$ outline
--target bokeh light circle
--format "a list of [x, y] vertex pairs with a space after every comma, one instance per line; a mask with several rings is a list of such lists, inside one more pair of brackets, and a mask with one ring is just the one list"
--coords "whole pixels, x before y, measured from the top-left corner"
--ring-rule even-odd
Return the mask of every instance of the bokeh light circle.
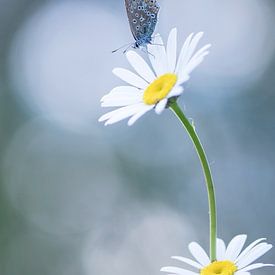
[[[10, 56], [10, 75], [14, 84], [14, 89], [23, 101], [31, 111], [44, 116], [46, 115], [52, 120], [63, 126], [75, 129], [82, 127], [89, 127], [90, 124], [95, 123], [100, 115], [100, 98], [112, 87], [114, 79], [110, 71], [121, 56], [117, 54], [112, 54], [111, 51], [126, 39], [122, 32], [116, 32], [122, 24], [119, 17], [92, 2], [82, 1], [52, 1], [38, 9], [23, 25], [19, 30], [13, 41]], [[113, 22], [107, 26], [102, 22]]]

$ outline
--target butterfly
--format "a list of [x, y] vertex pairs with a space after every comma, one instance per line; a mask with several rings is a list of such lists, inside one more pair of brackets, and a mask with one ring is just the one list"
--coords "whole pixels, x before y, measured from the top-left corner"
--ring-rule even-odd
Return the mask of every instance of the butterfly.
[[157, 22], [158, 18], [158, 14], [160, 7], [157, 0], [125, 0], [125, 4], [131, 31], [135, 41], [133, 45], [134, 48], [138, 48], [147, 44], [151, 43], [153, 33], [155, 29]]
[[[125, 0], [125, 5], [127, 13], [129, 23], [131, 31], [135, 41], [131, 46], [135, 49], [146, 46], [146, 45], [151, 43], [153, 33], [155, 29], [158, 19], [158, 15], [160, 8], [159, 4], [158, 4], [157, 0]], [[117, 50], [113, 51], [114, 52]]]

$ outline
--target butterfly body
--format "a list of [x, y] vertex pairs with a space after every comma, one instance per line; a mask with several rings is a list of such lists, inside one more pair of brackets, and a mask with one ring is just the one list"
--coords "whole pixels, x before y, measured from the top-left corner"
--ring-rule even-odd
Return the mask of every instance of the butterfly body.
[[125, 0], [125, 4], [128, 18], [131, 31], [136, 42], [131, 47], [136, 48], [145, 47], [146, 45], [151, 43], [153, 34], [157, 23], [158, 17], [158, 13], [160, 8], [157, 0]]

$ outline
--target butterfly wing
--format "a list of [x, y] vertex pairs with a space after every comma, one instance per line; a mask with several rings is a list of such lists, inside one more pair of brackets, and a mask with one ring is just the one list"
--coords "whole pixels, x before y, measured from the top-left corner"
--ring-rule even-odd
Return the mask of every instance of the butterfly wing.
[[155, 29], [158, 18], [158, 13], [160, 8], [157, 0], [125, 0], [125, 4], [128, 18], [131, 31], [134, 38], [137, 42], [144, 41], [150, 41], [153, 33]]

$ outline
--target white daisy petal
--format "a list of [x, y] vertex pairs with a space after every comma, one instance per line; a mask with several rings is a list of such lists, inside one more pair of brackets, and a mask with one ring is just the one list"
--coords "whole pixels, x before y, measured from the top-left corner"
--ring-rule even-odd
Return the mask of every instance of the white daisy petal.
[[[109, 119], [111, 116], [112, 118], [112, 115], [116, 114], [118, 110], [119, 110], [121, 109], [116, 109], [116, 110], [109, 112], [101, 116], [98, 120], [100, 122], [102, 122]], [[124, 106], [123, 108], [125, 108]]]
[[104, 96], [101, 100], [102, 103], [109, 101], [114, 100], [114, 101], [124, 99], [142, 99], [143, 95], [143, 93], [142, 91], [136, 92], [132, 93], [134, 92], [125, 91], [125, 92], [114, 93], [110, 93]]
[[225, 258], [226, 247], [225, 244], [223, 240], [218, 238], [217, 241], [217, 260], [224, 260]]
[[[206, 53], [205, 54], [205, 55], [200, 57], [200, 58], [195, 59], [189, 62], [186, 67], [185, 70], [183, 70], [179, 77], [179, 79], [184, 79], [186, 74], [188, 77], [192, 71], [203, 62], [205, 56], [209, 54], [209, 52], [208, 52]], [[186, 79], [189, 80], [189, 78]], [[181, 81], [184, 82], [186, 81]]]
[[137, 94], [140, 93], [141, 90], [135, 87], [131, 86], [119, 86], [114, 88], [110, 91], [110, 93], [108, 94], [116, 95], [116, 96], [123, 93], [133, 94]]
[[[136, 114], [143, 110], [144, 104], [142, 103], [138, 103], [140, 104], [130, 105], [122, 108], [125, 108], [125, 110], [121, 110], [122, 111], [118, 112], [111, 117], [110, 118], [110, 119], [105, 122], [105, 125], [110, 125], [120, 121]], [[121, 109], [117, 109], [119, 110]]]
[[118, 77], [129, 84], [141, 89], [146, 89], [146, 88], [148, 85], [148, 83], [143, 79], [137, 75], [130, 71], [126, 69], [122, 68], [115, 68], [114, 70], [113, 68], [113, 73]]
[[269, 251], [272, 247], [272, 245], [266, 243], [262, 243], [260, 244], [259, 244], [249, 251], [246, 256], [240, 259], [239, 259], [237, 264], [239, 269], [241, 269], [245, 267], [256, 260]]
[[200, 57], [201, 56], [203, 56], [207, 51], [208, 53], [208, 51], [211, 46], [211, 44], [208, 44], [199, 49], [196, 53], [192, 58], [191, 60], [194, 59], [196, 59]]
[[174, 72], [175, 70], [177, 58], [177, 30], [178, 29], [174, 28], [170, 31], [167, 43], [167, 50], [166, 48], [167, 54], [168, 64], [170, 71], [170, 72]]
[[157, 104], [155, 108], [155, 112], [158, 114], [161, 114], [165, 108], [167, 104], [168, 100], [169, 99], [165, 98], [163, 99]]
[[193, 39], [192, 40], [192, 36], [189, 36], [186, 41], [186, 42], [183, 47], [181, 55], [178, 61], [178, 64], [176, 69], [176, 73], [179, 74], [180, 74], [183, 69], [184, 71], [184, 69], [190, 60], [194, 52], [199, 41], [203, 35], [203, 32], [200, 32], [195, 35]]
[[189, 46], [190, 42], [192, 39], [194, 35], [194, 33], [191, 33], [187, 38], [184, 43], [181, 49], [177, 64], [175, 72], [176, 72], [177, 75], [178, 73], [179, 72], [182, 61], [185, 57]]
[[253, 264], [248, 266], [241, 270], [242, 271], [249, 271], [260, 268], [265, 267], [271, 267], [275, 265], [271, 264], [267, 264], [259, 263], [255, 263], [257, 264]]
[[142, 98], [143, 94], [141, 93], [134, 93], [136, 94], [132, 93], [126, 92], [125, 93], [113, 94], [108, 94], [104, 96], [101, 100], [102, 104], [103, 103], [107, 101], [122, 99], [129, 99]]
[[165, 47], [162, 39], [160, 35], [157, 35], [152, 42], [152, 44], [148, 44], [149, 59], [150, 59], [152, 65], [155, 72], [157, 76], [160, 76], [168, 72], [169, 70], [167, 61], [167, 57]]
[[120, 97], [135, 97], [143, 94], [144, 93], [140, 90], [134, 87], [130, 86], [118, 86], [120, 87], [116, 87], [113, 89], [106, 95], [101, 98], [101, 102], [103, 102], [107, 99], [115, 98]]
[[204, 250], [198, 243], [194, 242], [193, 242], [189, 244], [189, 249], [191, 253], [194, 257], [201, 265], [205, 266], [209, 264], [210, 262], [210, 260], [208, 256]]
[[195, 51], [196, 48], [199, 42], [203, 35], [203, 32], [200, 32], [196, 34], [192, 40], [190, 44], [186, 55], [186, 59], [187, 61], [190, 60], [191, 57]]
[[182, 86], [178, 85], [179, 86], [174, 87], [170, 93], [169, 93], [167, 97], [170, 98], [176, 96], [178, 96], [182, 94], [184, 90]]
[[131, 65], [140, 76], [148, 82], [150, 82], [154, 81], [156, 77], [153, 72], [149, 66], [142, 57], [135, 52], [133, 51], [128, 51], [126, 54], [126, 56], [128, 60]]
[[[186, 81], [186, 80], [182, 80], [184, 79], [199, 65], [201, 64], [204, 59], [204, 57], [208, 55], [210, 53], [207, 51], [205, 52], [196, 58], [193, 58], [188, 62], [183, 70], [179, 72], [179, 81], [182, 83]], [[188, 80], [189, 78], [186, 79]]]
[[237, 262], [243, 258], [244, 257], [245, 257], [248, 252], [252, 249], [259, 243], [262, 241], [266, 240], [266, 238], [262, 238], [258, 239], [250, 244], [247, 248], [246, 246], [246, 249], [242, 251], [242, 253], [237, 257], [236, 262]]
[[202, 265], [190, 259], [184, 257], [178, 256], [173, 256], [170, 258], [175, 259], [190, 265], [198, 269], [202, 269], [203, 267]]
[[[107, 113], [100, 117], [99, 120], [100, 122], [112, 119], [113, 118], [117, 118], [119, 115], [119, 117], [124, 116], [124, 118], [126, 118], [133, 115], [139, 111], [142, 106], [144, 106], [144, 104], [142, 103], [137, 103], [139, 104], [130, 105], [123, 107]], [[109, 124], [108, 122], [107, 124]]]
[[239, 235], [235, 237], [234, 237], [230, 242], [226, 250], [225, 257], [225, 259], [232, 260], [230, 261], [235, 262], [236, 259], [239, 255], [244, 245], [247, 238], [247, 236], [245, 235]]
[[154, 106], [153, 105], [151, 106], [144, 106], [144, 108], [140, 111], [131, 117], [128, 122], [128, 126], [132, 126], [137, 120], [147, 112], [153, 109]]
[[136, 104], [142, 102], [142, 97], [140, 96], [137, 96], [133, 97], [128, 97], [113, 98], [104, 100], [101, 104], [102, 107], [117, 107], [131, 105]]
[[195, 275], [199, 274], [188, 270], [176, 267], [168, 266], [169, 267], [164, 267], [159, 271], [166, 272], [179, 275]]

